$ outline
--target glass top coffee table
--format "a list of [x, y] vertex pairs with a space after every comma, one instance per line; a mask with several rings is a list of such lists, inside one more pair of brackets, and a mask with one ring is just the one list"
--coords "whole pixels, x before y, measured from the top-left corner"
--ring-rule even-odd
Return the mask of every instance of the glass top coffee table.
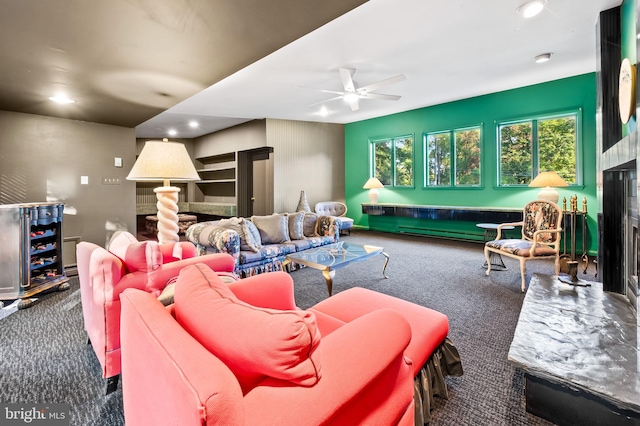
[[390, 257], [384, 252], [382, 247], [344, 242], [339, 242], [333, 244], [289, 254], [283, 263], [283, 267], [290, 263], [296, 263], [320, 270], [325, 278], [329, 295], [332, 296], [332, 284], [335, 274], [335, 270], [346, 266], [354, 262], [364, 260], [379, 255], [385, 256], [385, 262], [382, 271], [384, 278], [388, 278], [385, 272]]

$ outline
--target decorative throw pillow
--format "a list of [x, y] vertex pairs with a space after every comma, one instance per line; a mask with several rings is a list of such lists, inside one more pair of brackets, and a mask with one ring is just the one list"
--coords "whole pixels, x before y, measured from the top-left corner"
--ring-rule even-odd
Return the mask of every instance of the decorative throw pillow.
[[253, 236], [253, 234], [247, 235], [246, 228], [243, 222], [245, 222], [244, 218], [234, 217], [226, 219], [221, 219], [218, 224], [218, 227], [224, 229], [229, 229], [237, 232], [240, 238], [240, 250], [248, 250], [256, 252], [260, 249], [260, 240], [258, 240], [256, 245], [256, 240]]
[[247, 246], [251, 248], [255, 252], [259, 251], [262, 246], [261, 237], [259, 231], [253, 222], [247, 219], [243, 219], [242, 223], [245, 239]]
[[177, 280], [174, 297], [176, 319], [184, 329], [230, 368], [238, 379], [245, 393], [266, 376], [289, 381], [298, 385], [309, 386], [316, 384], [321, 377], [320, 335], [314, 313], [294, 309], [289, 311], [259, 308], [240, 301], [210, 268], [203, 264], [196, 264], [182, 269]]
[[303, 226], [303, 232], [305, 237], [313, 237], [318, 236], [316, 229], [316, 224], [318, 215], [314, 213], [305, 213], [304, 217]]
[[289, 235], [291, 240], [297, 240], [304, 239], [304, 220], [305, 212], [301, 211], [296, 213], [288, 213], [288, 225]]
[[258, 230], [259, 231], [262, 244], [279, 244], [284, 243], [290, 240], [288, 228], [288, 219], [286, 215], [276, 214], [266, 216], [252, 216], [251, 220]]

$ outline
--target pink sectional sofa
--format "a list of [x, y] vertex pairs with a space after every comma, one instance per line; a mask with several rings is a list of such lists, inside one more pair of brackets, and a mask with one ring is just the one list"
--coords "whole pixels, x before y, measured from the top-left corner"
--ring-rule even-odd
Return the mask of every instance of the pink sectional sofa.
[[448, 322], [445, 316], [429, 309], [365, 289], [344, 291], [305, 311], [295, 307], [293, 283], [289, 275], [283, 272], [267, 273], [225, 284], [205, 265], [194, 265], [182, 270], [176, 284], [174, 304], [164, 308], [151, 294], [132, 289], [122, 293], [122, 373], [125, 420], [128, 426], [153, 424], [208, 425], [300, 425], [349, 424], [409, 425], [425, 422], [422, 386], [418, 382], [441, 379], [437, 374], [421, 374], [434, 360], [449, 366], [437, 371], [446, 374], [462, 374], [459, 358], [443, 356], [443, 347], [454, 348], [447, 339]]

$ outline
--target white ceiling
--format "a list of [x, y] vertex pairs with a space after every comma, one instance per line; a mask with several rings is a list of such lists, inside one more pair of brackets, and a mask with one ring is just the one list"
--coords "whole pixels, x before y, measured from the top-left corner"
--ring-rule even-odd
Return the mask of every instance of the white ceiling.
[[[621, 0], [548, 0], [541, 14], [526, 21], [515, 10], [526, 0], [371, 0], [366, 3], [254, 63], [136, 127], [136, 136], [143, 138], [166, 137], [170, 127], [178, 131], [177, 137], [192, 138], [254, 119], [268, 118], [339, 123], [348, 123], [596, 71], [596, 24], [599, 12], [619, 5]], [[353, 112], [342, 99], [310, 107], [309, 105], [335, 96], [307, 88], [342, 90], [339, 67], [357, 68], [354, 79], [361, 87], [403, 73], [407, 79], [379, 91], [403, 97], [398, 101], [360, 100], [360, 110]], [[541, 64], [534, 63], [534, 56], [547, 52], [553, 53], [551, 61]], [[201, 125], [196, 129], [188, 128], [188, 120], [197, 120]], [[325, 117], [319, 113], [323, 104], [329, 112]]]

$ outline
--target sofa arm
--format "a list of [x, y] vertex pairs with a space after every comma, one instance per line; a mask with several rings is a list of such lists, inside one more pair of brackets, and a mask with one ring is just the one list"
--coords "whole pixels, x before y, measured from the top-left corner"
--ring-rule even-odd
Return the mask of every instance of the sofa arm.
[[289, 274], [282, 271], [266, 273], [253, 276], [231, 283], [227, 284], [239, 300], [257, 307], [284, 310], [293, 310], [297, 309], [294, 297], [294, 288], [293, 281]]
[[218, 253], [227, 253], [231, 255], [236, 259], [239, 255], [240, 249], [240, 237], [236, 231], [229, 229], [219, 228], [217, 220], [210, 222], [204, 222], [193, 225], [187, 229], [186, 236], [189, 241], [196, 245], [199, 250], [205, 249], [206, 251]]
[[196, 246], [189, 242], [182, 241], [178, 242], [175, 242], [160, 244], [159, 247], [163, 257], [162, 262], [164, 264], [184, 259], [191, 258], [196, 256]]
[[183, 329], [165, 308], [153, 297], [140, 291], [128, 290], [122, 294], [122, 321], [121, 330], [122, 350], [122, 396], [127, 426], [135, 426], [167, 424], [181, 425], [210, 424], [245, 424], [245, 416], [241, 390], [237, 380], [230, 370]]
[[170, 279], [178, 276], [181, 270], [187, 266], [193, 265], [198, 263], [202, 263], [210, 267], [213, 271], [220, 272], [233, 272], [235, 267], [235, 261], [232, 256], [224, 253], [216, 253], [177, 261], [162, 265], [157, 269], [148, 274], [147, 289], [148, 291], [164, 289]]
[[330, 216], [318, 216], [316, 224], [316, 230], [318, 235], [322, 237], [327, 236], [331, 236], [334, 242], [338, 242], [339, 239], [340, 223], [338, 218]]
[[312, 387], [295, 386], [275, 379], [267, 379], [244, 396], [247, 409], [247, 424], [342, 424], [348, 419], [350, 424], [363, 424], [369, 421], [378, 424], [396, 424], [413, 400], [413, 365], [403, 354], [411, 338], [410, 326], [404, 317], [395, 311], [382, 309], [365, 315], [324, 336], [319, 348], [322, 352], [322, 379]]

